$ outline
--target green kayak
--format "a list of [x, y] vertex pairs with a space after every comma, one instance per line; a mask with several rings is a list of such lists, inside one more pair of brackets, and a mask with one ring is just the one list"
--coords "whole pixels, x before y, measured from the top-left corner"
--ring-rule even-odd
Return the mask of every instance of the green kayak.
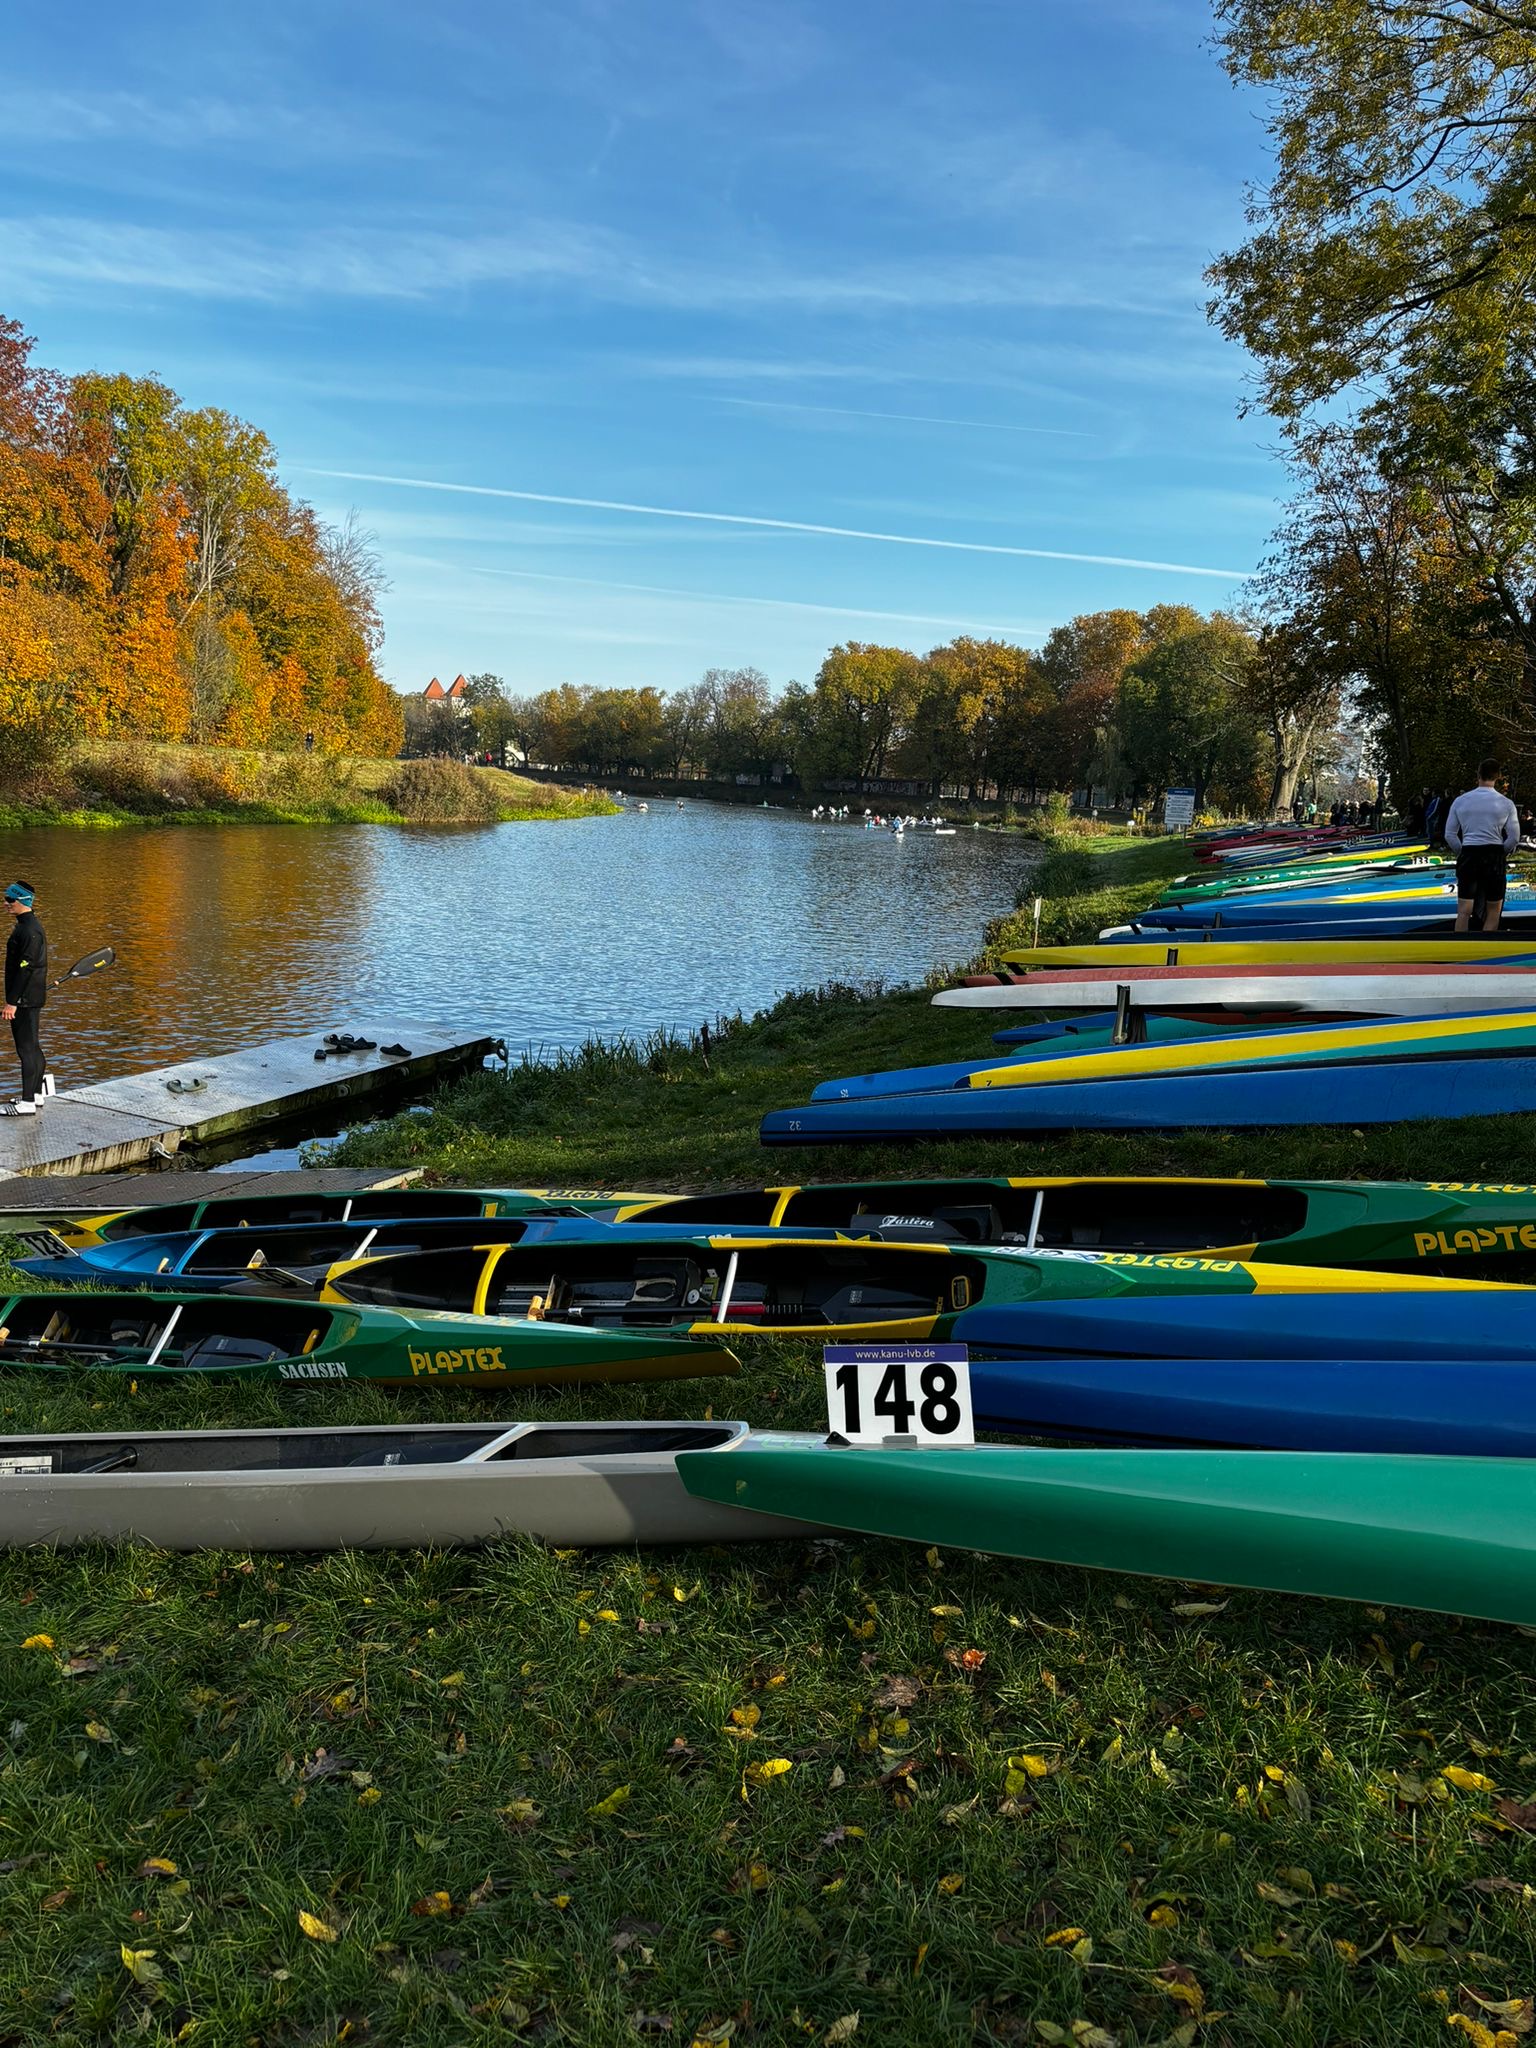
[[1167, 1254], [955, 1250], [943, 1244], [815, 1239], [752, 1233], [649, 1237], [639, 1230], [632, 1238], [465, 1246], [351, 1259], [302, 1277], [323, 1303], [440, 1310], [515, 1320], [654, 1331], [713, 1340], [760, 1332], [827, 1338], [840, 1330], [885, 1340], [929, 1340], [949, 1337], [966, 1311], [1028, 1303], [1150, 1295], [1371, 1294], [1436, 1293], [1529, 1294], [1498, 1283]]
[[192, 1374], [305, 1383], [359, 1381], [398, 1385], [460, 1378], [480, 1389], [587, 1381], [631, 1381], [734, 1373], [738, 1362], [724, 1346], [671, 1337], [528, 1322], [515, 1325], [473, 1315], [362, 1307], [331, 1308], [310, 1299], [275, 1299], [257, 1295], [36, 1292], [11, 1296], [0, 1304], [0, 1370], [66, 1370], [75, 1365], [128, 1372], [141, 1379]]
[[988, 1445], [954, 1449], [797, 1446], [750, 1439], [719, 1454], [682, 1453], [676, 1462], [685, 1486], [702, 1499], [869, 1534], [1053, 1563], [1306, 1595], [1431, 1609], [1536, 1626], [1536, 1469], [1530, 1460], [1255, 1451], [1062, 1449]]

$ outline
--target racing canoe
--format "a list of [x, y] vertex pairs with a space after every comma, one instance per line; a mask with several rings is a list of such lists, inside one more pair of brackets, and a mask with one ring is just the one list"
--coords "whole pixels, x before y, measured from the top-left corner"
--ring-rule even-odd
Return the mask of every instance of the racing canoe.
[[1006, 1432], [1107, 1442], [1460, 1456], [1536, 1456], [1536, 1360], [1488, 1360], [1466, 1348], [1455, 1359], [1410, 1361], [1397, 1357], [1127, 1359], [1063, 1357], [972, 1360], [969, 1374], [977, 1423]]
[[1385, 1291], [1366, 1297], [1300, 1293], [1270, 1297], [1191, 1294], [1111, 1300], [1054, 1300], [1019, 1306], [979, 1306], [957, 1321], [954, 1336], [972, 1347], [972, 1357], [1033, 1359], [1072, 1356], [1145, 1359], [1340, 1358], [1453, 1361], [1536, 1360], [1536, 1289], [1514, 1288], [1476, 1296]]
[[1529, 1626], [1536, 1622], [1536, 1474], [1527, 1460], [1222, 1450], [1066, 1449], [986, 1445], [955, 1449], [788, 1447], [747, 1440], [724, 1454], [681, 1454], [677, 1466], [686, 1486], [704, 1498], [762, 1513], [805, 1516], [860, 1533], [1054, 1563], [1306, 1595], [1433, 1609]]
[[312, 1551], [479, 1544], [520, 1533], [560, 1546], [692, 1543], [781, 1539], [825, 1532], [800, 1520], [764, 1516], [690, 1495], [676, 1474], [679, 1451], [706, 1458], [741, 1442], [750, 1432], [743, 1422], [506, 1423], [6, 1437], [0, 1440], [0, 1547], [131, 1540], [170, 1550]]
[[1143, 1077], [1216, 1072], [1265, 1072], [1302, 1067], [1471, 1060], [1481, 1058], [1500, 1060], [1536, 1055], [1536, 1010], [1522, 1009], [1335, 1023], [1306, 1022], [1290, 1027], [1233, 1030], [1173, 1041], [1050, 1052], [1050, 1045], [1029, 1047], [1030, 1056], [1013, 1065], [998, 1060], [979, 1065], [953, 1084], [959, 1089], [982, 1090], [1080, 1082], [1096, 1086]]
[[[945, 1244], [1092, 1251], [1184, 1250], [1243, 1260], [1334, 1266], [1399, 1263], [1410, 1266], [1536, 1251], [1536, 1185], [1490, 1182], [1409, 1183], [1231, 1179], [1040, 1176], [783, 1185], [683, 1197], [653, 1196], [627, 1225], [564, 1221], [548, 1226], [554, 1242], [609, 1237], [621, 1243], [643, 1232], [696, 1236], [742, 1229]], [[294, 1270], [280, 1238], [286, 1228], [304, 1238], [310, 1225], [125, 1240], [58, 1259], [23, 1260], [22, 1268], [43, 1277], [190, 1290], [255, 1279], [241, 1253], [253, 1237], [268, 1250], [267, 1272]], [[459, 1226], [452, 1243], [516, 1242], [516, 1219]], [[406, 1244], [387, 1225], [359, 1257], [407, 1249], [423, 1232], [408, 1224]]]
[[1274, 965], [1207, 971], [1192, 966], [1040, 970], [1021, 979], [980, 979], [934, 993], [933, 1004], [940, 1007], [1097, 1012], [1124, 985], [1129, 1007], [1170, 1018], [1187, 1011], [1294, 1012], [1305, 1014], [1421, 1016], [1529, 1005], [1536, 999], [1536, 973], [1530, 968], [1404, 966], [1324, 969]]
[[[45, 1185], [40, 1184], [38, 1208], [25, 1212], [28, 1220], [18, 1231], [34, 1242], [46, 1228], [52, 1240], [35, 1248], [58, 1250], [141, 1235], [288, 1224], [367, 1226], [412, 1220], [447, 1220], [551, 1214], [577, 1216], [625, 1197], [581, 1189], [529, 1190], [407, 1187], [344, 1193], [307, 1192], [261, 1195], [250, 1192], [193, 1202], [161, 1202], [78, 1216], [47, 1207]], [[154, 1176], [144, 1176], [146, 1190], [162, 1185]]]
[[1536, 1109], [1536, 1059], [1515, 1056], [1465, 1059], [1377, 1060], [1356, 1064], [1278, 1066], [1186, 1076], [1151, 1076], [1087, 1085], [963, 1088], [818, 1102], [767, 1113], [759, 1126], [764, 1146], [886, 1142], [974, 1135], [1017, 1136], [1055, 1130], [1155, 1130], [1364, 1124], [1497, 1115]]
[[482, 1247], [408, 1254], [344, 1264], [316, 1278], [321, 1302], [434, 1308], [544, 1325], [550, 1322], [699, 1336], [713, 1341], [759, 1332], [827, 1338], [840, 1331], [870, 1339], [919, 1341], [947, 1337], [958, 1315], [976, 1306], [1191, 1292], [1350, 1293], [1402, 1288], [1473, 1295], [1508, 1292], [1503, 1284], [1218, 1259], [1192, 1255], [971, 1249], [929, 1244], [740, 1235]]
[[268, 1379], [299, 1383], [361, 1381], [402, 1386], [440, 1377], [463, 1377], [478, 1387], [691, 1377], [736, 1372], [738, 1363], [728, 1349], [655, 1334], [508, 1323], [421, 1307], [395, 1309], [324, 1305], [313, 1299], [271, 1299], [254, 1294], [16, 1293], [0, 1303], [0, 1370], [68, 1370], [76, 1366], [126, 1372], [141, 1380], [185, 1376]]

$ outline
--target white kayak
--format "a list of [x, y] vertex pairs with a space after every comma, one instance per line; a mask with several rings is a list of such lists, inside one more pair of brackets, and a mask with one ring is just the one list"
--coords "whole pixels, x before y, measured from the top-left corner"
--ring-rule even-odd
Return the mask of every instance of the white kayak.
[[1479, 969], [1430, 973], [1220, 973], [1188, 968], [1155, 973], [1103, 971], [1077, 978], [1065, 972], [1030, 976], [1020, 981], [943, 989], [933, 996], [934, 1005], [990, 1010], [1069, 1011], [1099, 1012], [1114, 1007], [1120, 986], [1128, 989], [1130, 1007], [1151, 1010], [1209, 1009], [1414, 1017], [1497, 1009], [1531, 1003], [1536, 980], [1532, 970], [1497, 972]]
[[[519, 1533], [559, 1546], [755, 1541], [821, 1533], [814, 1526], [696, 1499], [680, 1482], [677, 1453], [734, 1449], [753, 1433], [744, 1422], [619, 1422], [609, 1423], [470, 1423], [18, 1436], [0, 1439], [0, 1548], [131, 1540], [177, 1551], [217, 1548], [290, 1551], [476, 1545]], [[817, 1442], [783, 1435], [783, 1444]]]

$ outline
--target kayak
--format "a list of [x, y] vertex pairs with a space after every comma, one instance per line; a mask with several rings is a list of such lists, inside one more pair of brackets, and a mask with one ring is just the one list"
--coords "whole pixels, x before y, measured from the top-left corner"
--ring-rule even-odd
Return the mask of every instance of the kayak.
[[770, 1112], [760, 1121], [759, 1141], [766, 1146], [881, 1142], [971, 1135], [1018, 1136], [1053, 1130], [1146, 1130], [1348, 1125], [1499, 1115], [1536, 1109], [1536, 1059], [1510, 1056], [1405, 1060], [1382, 1058], [1360, 1064], [1280, 1065], [1206, 1074], [1150, 1076], [1080, 1085], [968, 1088], [818, 1102]]
[[[1455, 886], [1442, 887], [1405, 897], [1396, 894], [1359, 899], [1303, 897], [1230, 901], [1191, 907], [1151, 907], [1128, 921], [1138, 931], [1218, 929], [1264, 937], [1270, 927], [1302, 934], [1309, 923], [1335, 924], [1369, 938], [1379, 926], [1384, 936], [1393, 928], [1432, 931], [1452, 928], [1457, 900]], [[1530, 918], [1510, 913], [1530, 911], [1530, 892], [1512, 888], [1505, 897], [1505, 921], [1514, 935], [1530, 930]]]
[[[52, 1212], [40, 1200], [37, 1225], [18, 1232], [41, 1250], [61, 1250], [140, 1235], [283, 1224], [372, 1225], [404, 1220], [503, 1217], [552, 1212], [575, 1216], [585, 1213], [593, 1203], [608, 1204], [624, 1197], [587, 1190], [512, 1190], [408, 1187], [343, 1193], [303, 1192], [213, 1198], [191, 1203], [159, 1203], [83, 1216]], [[50, 1243], [37, 1242], [44, 1227], [52, 1234]], [[154, 1177], [145, 1177], [146, 1189], [159, 1184]]]
[[[1014, 1053], [841, 1077], [819, 1083], [812, 1091], [812, 1100], [843, 1099], [861, 1095], [916, 1092], [949, 1087], [975, 1085], [975, 1077], [992, 1069], [1011, 1069], [1023, 1062], [1052, 1063], [1070, 1055], [1117, 1050], [1115, 1018], [1112, 1012], [1107, 1019], [1088, 1029], [1074, 1028], [1065, 1023], [1045, 1029]], [[1226, 1019], [1184, 1019], [1157, 1015], [1138, 1020], [1138, 1041], [1156, 1045], [1204, 1042], [1253, 1031], [1252, 1020], [1236, 1016]]]
[[1098, 934], [1101, 944], [1140, 943], [1159, 938], [1189, 942], [1205, 932], [1229, 942], [1268, 941], [1290, 945], [1325, 942], [1388, 943], [1439, 941], [1460, 944], [1523, 946], [1528, 953], [1536, 946], [1536, 916], [1529, 914], [1506, 915], [1497, 934], [1455, 933], [1454, 906], [1449, 900], [1442, 911], [1429, 915], [1424, 906], [1383, 906], [1376, 913], [1356, 905], [1329, 915], [1322, 906], [1300, 906], [1280, 921], [1240, 918], [1185, 926], [1183, 912], [1144, 912], [1122, 926], [1107, 927]]
[[316, 1551], [482, 1544], [516, 1532], [559, 1546], [778, 1540], [826, 1532], [799, 1519], [764, 1516], [692, 1496], [677, 1477], [677, 1453], [706, 1457], [738, 1445], [750, 1432], [743, 1422], [507, 1423], [17, 1436], [0, 1439], [0, 1547], [107, 1541], [147, 1543], [166, 1550]]
[[774, 1445], [749, 1439], [721, 1455], [682, 1453], [677, 1466], [685, 1485], [700, 1497], [764, 1513], [808, 1516], [850, 1531], [1041, 1561], [1298, 1594], [1431, 1609], [1530, 1626], [1536, 1622], [1536, 1481], [1527, 1460], [1252, 1451], [1067, 1449], [985, 1445], [951, 1449]]
[[[284, 1290], [296, 1281], [304, 1286], [342, 1262], [406, 1252], [479, 1245], [630, 1239], [637, 1229], [593, 1214], [572, 1217], [548, 1210], [527, 1215], [457, 1220], [398, 1221], [368, 1226], [278, 1224], [129, 1237], [15, 1260], [17, 1268], [32, 1277], [74, 1285], [89, 1282], [189, 1291], [222, 1290], [242, 1282]], [[688, 1224], [665, 1225], [668, 1234], [691, 1235]]]
[[972, 1357], [1039, 1359], [1072, 1356], [1144, 1359], [1393, 1359], [1403, 1361], [1536, 1360], [1536, 1303], [1529, 1287], [1484, 1292], [1477, 1297], [1402, 1291], [1396, 1276], [1380, 1276], [1381, 1291], [1367, 1297], [1298, 1293], [1283, 1296], [1167, 1295], [1154, 1299], [1054, 1300], [1025, 1305], [979, 1306], [957, 1321], [954, 1337], [972, 1347]]
[[[461, 1245], [468, 1241], [515, 1243], [568, 1228], [590, 1236], [607, 1227], [593, 1217], [562, 1218], [547, 1210], [526, 1216], [402, 1219], [372, 1224], [253, 1223], [243, 1228], [207, 1228], [118, 1237], [72, 1250], [45, 1250], [14, 1262], [33, 1278], [76, 1284], [84, 1281], [191, 1289], [226, 1286], [235, 1278], [252, 1279], [272, 1268], [280, 1283], [282, 1274], [378, 1253]], [[23, 1233], [25, 1241], [43, 1243], [51, 1232]]]
[[67, 1371], [76, 1365], [131, 1373], [138, 1379], [196, 1376], [309, 1383], [355, 1381], [405, 1386], [440, 1377], [463, 1377], [480, 1387], [658, 1379], [735, 1373], [738, 1361], [721, 1343], [706, 1347], [667, 1336], [530, 1324], [516, 1327], [474, 1315], [434, 1313], [429, 1307], [336, 1309], [308, 1300], [242, 1294], [16, 1293], [0, 1303], [0, 1369]]
[[[1043, 970], [1024, 979], [968, 985], [938, 991], [931, 1000], [938, 1007], [1098, 1012], [1107, 997], [1125, 985], [1129, 1008], [1146, 1012], [1149, 1035], [1154, 1021], [1175, 1024], [1186, 1010], [1418, 1016], [1511, 1007], [1536, 1001], [1536, 975], [1528, 968], [1339, 967], [1336, 971], [1272, 966], [1203, 972], [1198, 966], [1170, 968]], [[1096, 1029], [1113, 1031], [1112, 1022], [1100, 1021]], [[1177, 1035], [1165, 1028], [1158, 1038]]]
[[1111, 1442], [1467, 1456], [1536, 1456], [1536, 1359], [1484, 1359], [1466, 1347], [1460, 1356], [1444, 1360], [1335, 1356], [1274, 1359], [1237, 1356], [1164, 1359], [1057, 1357], [973, 1360], [969, 1372], [977, 1423], [1008, 1432]]
[[1408, 1063], [1483, 1058], [1502, 1060], [1520, 1054], [1536, 1054], [1536, 1010], [1518, 1009], [1456, 1015], [1323, 1023], [1259, 1030], [1238, 1029], [1189, 1041], [1092, 1048], [1081, 1053], [1031, 1048], [1031, 1056], [1011, 1065], [1004, 1060], [987, 1062], [953, 1084], [959, 1089], [980, 1090], [1081, 1082], [1100, 1086], [1120, 1080], [1183, 1073], [1250, 1072], [1383, 1061]]
[[1504, 1284], [1221, 1259], [1187, 1254], [956, 1248], [940, 1244], [701, 1234], [690, 1238], [484, 1247], [414, 1253], [342, 1264], [318, 1281], [321, 1302], [437, 1308], [538, 1324], [571, 1323], [602, 1329], [649, 1329], [713, 1340], [759, 1332], [827, 1338], [839, 1330], [870, 1339], [919, 1341], [947, 1337], [958, 1315], [982, 1304], [1015, 1306], [1053, 1300], [1190, 1293], [1375, 1292], [1383, 1289], [1476, 1294], [1511, 1292]]
[[1123, 965], [1199, 965], [1205, 967], [1270, 963], [1303, 964], [1384, 962], [1536, 965], [1536, 947], [1530, 939], [1473, 933], [1448, 937], [1321, 938], [1293, 940], [1272, 936], [1237, 939], [1195, 933], [1070, 945], [1040, 946], [1009, 951], [1000, 957], [1012, 966], [1059, 968], [1072, 967], [1117, 968]]
[[[786, 1234], [1047, 1250], [1187, 1250], [1246, 1260], [1332, 1266], [1498, 1256], [1536, 1250], [1536, 1185], [1489, 1182], [1414, 1183], [1231, 1179], [1041, 1176], [884, 1181], [728, 1190], [714, 1196], [656, 1197], [642, 1221], [608, 1226], [586, 1220], [551, 1223], [544, 1242], [605, 1239], [623, 1244], [650, 1233], [688, 1238], [724, 1234], [743, 1223]], [[20, 1266], [37, 1277], [195, 1290], [282, 1276], [319, 1280], [330, 1265], [422, 1246], [422, 1225], [382, 1226], [364, 1252], [344, 1250], [312, 1274], [309, 1259], [294, 1260], [280, 1242], [284, 1229], [313, 1240], [311, 1226], [294, 1226], [126, 1240], [56, 1259], [23, 1260]], [[430, 1228], [455, 1231], [452, 1244], [516, 1242], [517, 1219]], [[253, 1237], [268, 1256], [256, 1273], [241, 1255]]]

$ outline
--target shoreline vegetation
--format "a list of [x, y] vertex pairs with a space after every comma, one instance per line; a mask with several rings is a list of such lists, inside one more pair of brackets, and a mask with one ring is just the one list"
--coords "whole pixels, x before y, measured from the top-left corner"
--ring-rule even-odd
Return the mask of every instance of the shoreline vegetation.
[[23, 802], [0, 803], [0, 829], [249, 824], [486, 824], [567, 819], [614, 814], [619, 807], [598, 791], [558, 788], [498, 769], [445, 760], [413, 760], [192, 746], [101, 742], [75, 748], [57, 765], [45, 793]]
[[[1364, 2041], [1516, 2040], [1536, 1978], [1528, 1852], [1536, 1820], [1536, 1638], [1450, 1617], [1075, 1571], [853, 1538], [714, 1549], [555, 1553], [521, 1540], [474, 1552], [281, 1557], [95, 1550], [0, 1554], [0, 1673], [5, 1691], [0, 2042], [193, 2039], [215, 2048], [341, 2040], [456, 2048], [500, 2042], [779, 2048], [780, 2043], [1113, 2048], [1300, 2048]], [[976, 1172], [1309, 1172], [1536, 1177], [1529, 1119], [1387, 1131], [1184, 1137], [767, 1154], [756, 1147], [756, 1117], [827, 1073], [957, 1053], [986, 1040], [977, 1018], [929, 1007], [924, 990], [821, 989], [724, 1027], [709, 1050], [680, 1036], [589, 1048], [445, 1089], [429, 1110], [348, 1137], [332, 1158], [428, 1167], [444, 1180], [639, 1187]], [[466, 1386], [285, 1388], [185, 1382], [142, 1394], [122, 1375], [7, 1379], [10, 1430], [360, 1424], [405, 1419], [736, 1415], [775, 1429], [825, 1426], [817, 1346], [746, 1340], [737, 1380], [529, 1391], [487, 1408]], [[1189, 862], [1183, 844], [1106, 835], [1049, 842], [1038, 875], [1048, 931], [1079, 936]]]

